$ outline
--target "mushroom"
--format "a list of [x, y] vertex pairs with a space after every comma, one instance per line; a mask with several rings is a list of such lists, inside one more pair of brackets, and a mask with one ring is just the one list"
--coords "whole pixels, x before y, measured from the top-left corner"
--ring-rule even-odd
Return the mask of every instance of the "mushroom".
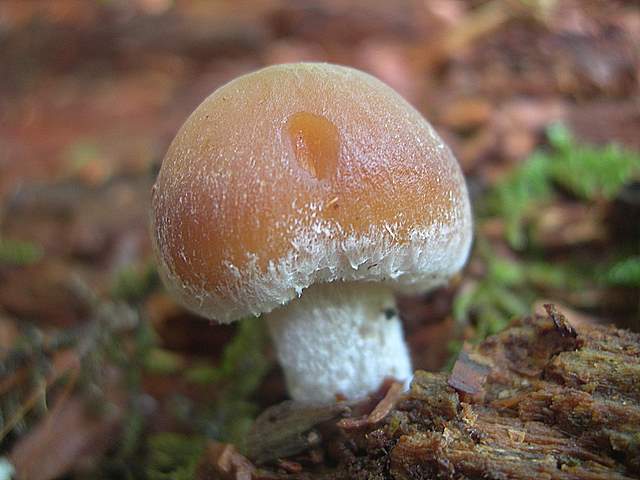
[[425, 119], [392, 89], [370, 75], [351, 68], [323, 63], [298, 63], [273, 66], [239, 77], [214, 91], [187, 119], [168, 150], [153, 191], [152, 216], [154, 242], [162, 276], [169, 289], [186, 307], [204, 316], [225, 323], [256, 315], [266, 320], [292, 399], [309, 403], [333, 402], [338, 395], [355, 400], [376, 389], [387, 376], [406, 382], [413, 374], [393, 291], [423, 292], [443, 284], [466, 263], [472, 238], [471, 210], [464, 178], [454, 156]]

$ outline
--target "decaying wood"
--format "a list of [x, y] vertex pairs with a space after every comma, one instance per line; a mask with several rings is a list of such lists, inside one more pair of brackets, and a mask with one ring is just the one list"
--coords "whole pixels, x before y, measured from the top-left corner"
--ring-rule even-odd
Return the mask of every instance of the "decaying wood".
[[210, 441], [206, 448], [204, 458], [198, 472], [198, 480], [251, 480], [255, 470], [253, 466], [245, 457], [238, 453], [233, 445]]
[[[515, 322], [506, 330], [461, 355], [451, 375], [417, 371], [410, 390], [401, 396], [391, 409], [383, 405], [386, 416], [374, 422], [360, 422], [356, 428], [335, 428], [332, 435], [324, 435], [320, 446], [324, 459], [320, 464], [310, 461], [309, 446], [267, 462], [254, 472], [253, 478], [286, 479], [397, 479], [464, 478], [526, 479], [535, 477], [549, 479], [622, 479], [640, 478], [640, 335], [604, 326], [580, 325], [576, 330], [556, 308], [547, 306], [548, 316], [529, 317]], [[322, 414], [316, 411], [315, 416], [338, 426], [343, 421], [333, 405]], [[255, 434], [267, 437], [275, 433], [257, 426]]]
[[391, 411], [400, 399], [402, 395], [402, 384], [395, 382], [390, 385], [390, 386], [382, 399], [368, 415], [365, 415], [359, 418], [345, 418], [337, 422], [338, 427], [345, 429], [359, 428], [376, 424], [383, 420]]
[[319, 445], [321, 439], [316, 427], [333, 419], [341, 418], [344, 414], [350, 411], [350, 406], [345, 403], [339, 403], [334, 405], [315, 407], [304, 407], [290, 401], [270, 408], [259, 416], [252, 431], [247, 439], [247, 449], [250, 457], [258, 463], [262, 463], [275, 460], [307, 451]]

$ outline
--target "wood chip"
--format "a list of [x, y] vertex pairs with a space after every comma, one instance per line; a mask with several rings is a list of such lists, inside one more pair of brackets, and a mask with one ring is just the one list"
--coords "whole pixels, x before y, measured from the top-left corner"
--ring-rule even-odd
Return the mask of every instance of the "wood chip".
[[403, 392], [403, 385], [395, 381], [390, 387], [385, 396], [368, 416], [368, 424], [374, 424], [380, 422], [388, 415], [395, 406], [401, 397]]
[[204, 464], [201, 466], [199, 478], [203, 480], [210, 478], [219, 478], [227, 480], [251, 480], [254, 468], [250, 461], [240, 454], [233, 445], [212, 441], [206, 447], [204, 459]]
[[302, 465], [299, 463], [287, 460], [282, 459], [277, 462], [279, 467], [289, 473], [300, 473], [302, 470]]
[[448, 379], [448, 384], [459, 392], [463, 392], [472, 395], [477, 395], [483, 391], [483, 386], [490, 371], [490, 367], [475, 360], [467, 352], [462, 351], [459, 355], [452, 372]]
[[258, 417], [246, 441], [248, 457], [257, 464], [261, 464], [273, 461], [309, 450], [320, 442], [319, 435], [313, 431], [314, 427], [327, 421], [339, 418], [349, 412], [350, 408], [347, 404], [341, 403], [318, 406], [306, 406], [290, 401], [269, 408]]
[[395, 382], [391, 384], [391, 385], [383, 398], [376, 406], [369, 415], [357, 418], [345, 418], [337, 422], [338, 427], [345, 429], [355, 429], [375, 424], [383, 420], [391, 411], [395, 406], [401, 397], [403, 392], [402, 384]]
[[544, 307], [547, 313], [554, 323], [557, 330], [558, 330], [562, 337], [566, 337], [577, 338], [577, 333], [561, 312], [559, 312], [554, 304], [545, 304]]

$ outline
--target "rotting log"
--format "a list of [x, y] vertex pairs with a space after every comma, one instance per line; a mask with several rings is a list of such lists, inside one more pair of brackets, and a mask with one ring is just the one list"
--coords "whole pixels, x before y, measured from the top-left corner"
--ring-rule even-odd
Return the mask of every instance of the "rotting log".
[[[454, 479], [617, 479], [640, 478], [640, 334], [599, 325], [581, 325], [576, 331], [553, 306], [547, 306], [547, 316], [532, 316], [514, 322], [508, 329], [461, 353], [451, 374], [416, 372], [411, 388], [390, 406], [388, 393], [380, 392], [368, 402], [328, 407], [324, 414], [315, 407], [305, 417], [304, 410], [278, 409], [275, 416], [267, 411], [256, 425], [249, 446], [250, 457], [257, 465], [250, 477], [256, 479]], [[376, 411], [389, 411], [383, 419], [367, 414], [376, 410], [376, 402], [387, 402]], [[304, 433], [288, 419], [287, 411], [306, 421], [294, 424], [304, 426]], [[287, 447], [275, 450], [269, 440], [274, 432], [278, 432], [276, 443]], [[296, 452], [286, 458], [274, 456], [272, 452]], [[311, 445], [309, 434], [316, 439]]]

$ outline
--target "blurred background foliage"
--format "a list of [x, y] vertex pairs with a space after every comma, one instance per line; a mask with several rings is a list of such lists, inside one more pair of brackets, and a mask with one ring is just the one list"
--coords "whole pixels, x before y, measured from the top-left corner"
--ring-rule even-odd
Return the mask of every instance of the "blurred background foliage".
[[177, 307], [159, 283], [150, 247], [147, 219], [150, 189], [169, 142], [188, 114], [216, 87], [242, 73], [274, 63], [310, 60], [348, 64], [374, 74], [395, 88], [429, 119], [456, 154], [465, 173], [475, 208], [475, 246], [467, 268], [450, 286], [424, 296], [399, 299], [415, 368], [444, 369], [464, 342], [475, 342], [505, 327], [512, 317], [534, 313], [545, 300], [558, 303], [571, 322], [611, 322], [640, 332], [640, 5], [634, 1], [560, 0], [402, 0], [395, 2], [320, 0], [92, 0], [0, 1], [0, 284], [0, 479], [12, 468], [25, 478], [193, 478], [208, 439], [231, 442], [240, 448], [253, 419], [263, 408], [286, 399], [282, 377], [259, 319], [225, 327], [202, 320]]

